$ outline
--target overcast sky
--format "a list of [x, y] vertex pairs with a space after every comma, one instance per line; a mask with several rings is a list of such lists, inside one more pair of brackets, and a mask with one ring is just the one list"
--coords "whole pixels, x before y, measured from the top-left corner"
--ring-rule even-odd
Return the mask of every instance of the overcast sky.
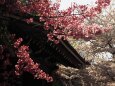
[[[71, 6], [71, 2], [76, 2], [78, 4], [82, 4], [87, 5], [88, 4], [92, 6], [94, 5], [96, 0], [61, 0], [60, 9], [61, 10], [65, 9]], [[57, 0], [50, 0], [54, 2]]]

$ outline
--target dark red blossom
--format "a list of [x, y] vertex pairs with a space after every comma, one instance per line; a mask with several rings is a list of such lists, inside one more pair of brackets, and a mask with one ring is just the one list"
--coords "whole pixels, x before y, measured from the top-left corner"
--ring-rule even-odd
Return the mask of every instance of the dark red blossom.
[[[51, 31], [50, 34], [52, 33], [52, 37], [50, 36], [48, 36], [50, 40], [54, 41], [57, 40], [55, 37], [59, 38], [60, 41], [60, 38], [65, 38], [65, 40], [67, 36], [72, 36], [76, 38], [84, 37], [85, 38], [87, 33], [83, 33], [84, 30], [88, 30], [90, 28], [85, 27], [80, 27], [84, 22], [85, 24], [85, 19], [89, 18], [90, 19], [94, 17], [98, 14], [101, 13], [103, 8], [107, 7], [110, 3], [111, 0], [97, 0], [95, 3], [97, 4], [93, 7], [89, 7], [86, 5], [78, 5], [77, 3], [73, 3], [73, 5], [67, 9], [65, 10], [59, 10], [60, 3], [59, 3], [60, 1], [56, 2], [58, 3], [53, 3], [49, 0], [19, 0], [15, 0], [14, 5], [11, 5], [9, 4], [8, 9], [12, 9], [13, 8], [21, 12], [29, 14], [35, 14], [41, 18], [37, 21], [43, 21], [45, 22], [44, 25], [45, 30], [49, 30]], [[26, 19], [27, 24], [28, 23], [32, 23], [33, 21], [34, 23], [33, 18], [28, 18], [30, 19]], [[1, 0], [0, 2], [3, 3], [8, 3], [9, 0]], [[96, 27], [92, 25], [92, 27], [90, 27], [91, 30]], [[95, 36], [91, 32], [90, 36]], [[58, 34], [55, 34], [56, 31], [61, 31], [56, 33]], [[15, 5], [15, 8], [13, 7], [11, 7]], [[100, 27], [100, 32], [102, 32]], [[77, 12], [77, 13], [74, 12], [78, 11]], [[10, 1], [14, 1], [12, 0]], [[82, 28], [82, 30], [80, 29]], [[81, 34], [78, 34], [79, 33]]]
[[29, 46], [27, 46], [23, 45], [19, 47], [20, 43], [22, 42], [22, 38], [19, 38], [14, 44], [14, 46], [17, 50], [17, 54], [16, 52], [18, 59], [18, 61], [16, 65], [15, 66], [16, 72], [15, 70], [16, 75], [19, 75], [23, 73], [23, 71], [26, 71], [34, 75], [35, 78], [40, 79], [44, 79], [48, 81], [46, 82], [52, 82], [53, 80], [53, 78], [51, 77], [42, 70], [39, 68], [39, 65], [41, 64], [36, 63], [31, 59], [28, 50], [29, 52]]

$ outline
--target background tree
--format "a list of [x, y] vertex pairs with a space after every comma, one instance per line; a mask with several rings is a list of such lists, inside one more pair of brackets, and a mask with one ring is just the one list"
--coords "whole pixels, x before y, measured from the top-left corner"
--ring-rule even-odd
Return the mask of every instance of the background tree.
[[90, 19], [86, 18], [85, 21], [85, 25], [89, 27], [91, 24], [91, 27], [93, 23], [94, 24], [100, 27], [103, 27], [100, 29], [105, 30], [103, 29], [108, 28], [108, 26], [111, 30], [108, 31], [107, 29], [106, 29], [107, 31], [106, 33], [99, 34], [95, 36], [90, 40], [83, 40], [81, 39], [77, 41], [74, 39], [69, 38], [71, 39], [69, 39], [71, 44], [79, 51], [82, 53], [85, 58], [85, 59], [89, 59], [91, 62], [91, 60], [93, 61], [95, 60], [97, 62], [103, 61], [109, 59], [111, 60], [112, 56], [114, 60], [114, 41], [115, 43], [114, 38], [115, 40], [114, 31], [115, 30], [114, 27], [115, 27], [114, 24], [115, 21], [114, 18], [115, 13], [114, 8], [115, 10], [114, 4], [115, 6], [114, 0], [112, 0], [111, 4], [110, 5], [107, 9], [103, 9], [103, 12], [102, 13], [95, 16], [94, 18]]
[[111, 26], [111, 31], [109, 31], [106, 33], [104, 33], [94, 38], [94, 40], [92, 40], [92, 43], [91, 41], [93, 50], [95, 53], [102, 52], [108, 52], [112, 54], [114, 56], [112, 56], [114, 60], [115, 50], [115, 34], [114, 36], [115, 28], [115, 18], [114, 17], [115, 13], [114, 8], [115, 10], [114, 4], [115, 6], [114, 0], [113, 0], [113, 4], [112, 2], [108, 9], [104, 10], [104, 13], [100, 14], [95, 18], [91, 21], [89, 22], [96, 22], [94, 23], [98, 24], [103, 27]]

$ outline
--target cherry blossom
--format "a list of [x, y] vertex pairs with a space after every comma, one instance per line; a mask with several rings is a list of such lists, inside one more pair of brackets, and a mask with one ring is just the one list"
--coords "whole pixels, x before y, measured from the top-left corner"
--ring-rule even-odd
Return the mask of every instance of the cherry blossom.
[[[44, 21], [44, 29], [49, 31], [50, 36], [48, 35], [50, 41], [54, 41], [58, 39], [59, 40], [63, 38], [66, 39], [66, 37], [71, 35], [72, 36], [77, 39], [81, 37], [87, 38], [86, 37], [86, 34], [89, 34], [92, 36], [96, 35], [94, 32], [94, 35], [90, 34], [91, 33], [90, 32], [88, 33], [89, 30], [89, 27], [79, 27], [84, 23], [86, 19], [91, 19], [95, 17], [97, 15], [103, 11], [101, 10], [105, 8], [110, 4], [111, 0], [98, 0], [94, 3], [97, 4], [93, 7], [90, 7], [86, 5], [78, 5], [77, 3], [73, 3], [73, 5], [65, 10], [59, 10], [60, 4], [58, 0], [57, 3], [52, 3], [51, 0], [26, 0], [24, 1], [20, 0], [16, 0], [15, 5], [16, 6], [15, 9], [20, 11], [20, 12], [29, 14], [33, 14], [40, 17], [38, 21], [40, 20], [41, 22]], [[34, 22], [33, 18], [28, 18], [30, 19], [26, 19], [26, 21], [28, 24]], [[104, 32], [102, 31], [103, 29], [98, 27], [101, 27], [96, 25], [99, 30], [100, 28], [100, 32]], [[96, 28], [95, 27], [95, 25], [90, 26], [90, 29]], [[88, 30], [88, 31], [84, 32], [84, 34], [83, 34], [81, 33], [85, 30]], [[7, 0], [4, 0], [4, 4], [6, 2], [7, 4]], [[8, 6], [10, 6], [9, 8], [12, 6], [10, 5]], [[78, 33], [80, 34], [75, 34]], [[80, 35], [82, 34], [82, 36]]]
[[20, 38], [18, 39], [17, 40], [14, 44], [14, 46], [17, 50], [16, 55], [17, 53], [18, 60], [16, 65], [15, 66], [16, 71], [15, 72], [16, 75], [19, 75], [23, 73], [23, 71], [26, 71], [32, 74], [33, 74], [36, 79], [44, 79], [48, 81], [46, 82], [52, 82], [53, 80], [53, 78], [47, 74], [41, 69], [40, 68], [39, 66], [41, 65], [38, 63], [36, 63], [31, 59], [28, 51], [29, 51], [29, 46], [27, 46], [23, 45], [19, 47], [19, 46], [23, 40], [24, 39]]

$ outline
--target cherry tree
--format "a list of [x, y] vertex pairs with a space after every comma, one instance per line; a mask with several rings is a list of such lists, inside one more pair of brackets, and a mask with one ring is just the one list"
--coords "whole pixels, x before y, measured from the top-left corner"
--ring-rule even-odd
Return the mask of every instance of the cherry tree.
[[[14, 0], [9, 1], [5, 0], [1, 0], [1, 4], [8, 3], [7, 5], [7, 6], [9, 9], [10, 10], [16, 11], [17, 9], [21, 12], [31, 14], [35, 14], [35, 15], [40, 17], [38, 21], [42, 21], [46, 22], [44, 24], [45, 29], [50, 31], [48, 35], [49, 40], [57, 42], [56, 40], [57, 38], [58, 39], [60, 40], [62, 38], [66, 39], [67, 36], [72, 36], [77, 39], [80, 38], [92, 38], [94, 35], [106, 32], [109, 27], [104, 29], [100, 29], [103, 27], [101, 27], [96, 24], [88, 25], [88, 26], [84, 23], [86, 18], [92, 19], [94, 17], [98, 14], [102, 12], [102, 9], [107, 7], [110, 3], [110, 0], [98, 0], [95, 2], [96, 6], [94, 7], [89, 7], [86, 5], [77, 5], [77, 3], [74, 3], [72, 7], [69, 7], [69, 8], [65, 10], [61, 10], [60, 12], [59, 8], [60, 4], [58, 2], [53, 4], [52, 3], [50, 0], [20, 0], [12, 1]], [[16, 7], [16, 9], [11, 9], [13, 5]], [[29, 18], [30, 22], [34, 22], [34, 19], [33, 21], [31, 17], [30, 20]], [[14, 2], [14, 4], [12, 5], [10, 4], [9, 3], [10, 2]], [[73, 12], [76, 11], [76, 13]], [[54, 38], [56, 37], [56, 39]]]
[[[94, 37], [95, 35], [99, 34], [104, 33], [111, 29], [111, 27], [110, 26], [104, 27], [99, 26], [98, 24], [94, 23], [88, 25], [85, 23], [87, 18], [88, 19], [90, 20], [92, 19], [97, 15], [101, 13], [102, 11], [102, 9], [104, 9], [108, 6], [109, 6], [111, 0], [98, 0], [94, 3], [97, 4], [93, 7], [89, 7], [86, 5], [79, 5], [76, 3], [72, 4], [74, 5], [70, 7], [65, 10], [59, 10], [60, 3], [59, 2], [55, 3], [53, 3], [49, 0], [0, 0], [0, 8], [2, 15], [6, 15], [8, 16], [16, 14], [16, 13], [23, 16], [25, 14], [27, 14], [32, 15], [28, 18], [24, 18], [22, 19], [18, 18], [22, 21], [24, 21], [28, 23], [28, 24], [35, 23], [43, 22], [44, 29], [49, 31], [48, 35], [47, 33], [48, 39], [48, 40], [53, 41], [56, 43], [63, 39], [67, 39], [67, 37], [73, 37], [76, 39], [82, 38], [85, 39], [90, 39]], [[26, 52], [30, 49], [28, 47], [24, 45], [20, 47], [18, 46], [22, 40], [17, 40], [16, 44], [15, 42], [14, 45], [14, 46], [17, 50], [17, 56], [19, 59], [16, 66], [16, 74], [19, 74], [20, 69], [22, 65], [26, 63], [27, 64], [24, 69], [22, 69], [30, 72], [34, 75], [37, 75], [34, 77], [45, 79], [48, 81], [53, 81], [51, 77], [44, 72], [39, 69], [39, 65], [34, 63], [32, 59], [30, 57], [28, 52]], [[40, 18], [37, 20], [32, 17], [36, 16]], [[32, 64], [28, 64], [29, 62]]]
[[111, 8], [110, 10], [106, 10], [106, 14], [101, 14], [99, 15], [94, 19], [91, 21], [94, 22], [102, 26], [103, 27], [107, 27], [108, 25], [111, 26], [111, 31], [110, 31], [106, 33], [104, 33], [94, 38], [94, 41], [92, 41], [92, 45], [93, 43], [92, 47], [94, 50], [93, 49], [94, 53], [103, 52], [108, 52], [112, 54], [114, 56], [112, 56], [114, 60], [115, 47], [114, 43], [115, 45], [115, 34], [114, 36], [115, 28], [115, 20], [114, 16], [115, 12], [114, 14], [114, 9], [112, 10]]

